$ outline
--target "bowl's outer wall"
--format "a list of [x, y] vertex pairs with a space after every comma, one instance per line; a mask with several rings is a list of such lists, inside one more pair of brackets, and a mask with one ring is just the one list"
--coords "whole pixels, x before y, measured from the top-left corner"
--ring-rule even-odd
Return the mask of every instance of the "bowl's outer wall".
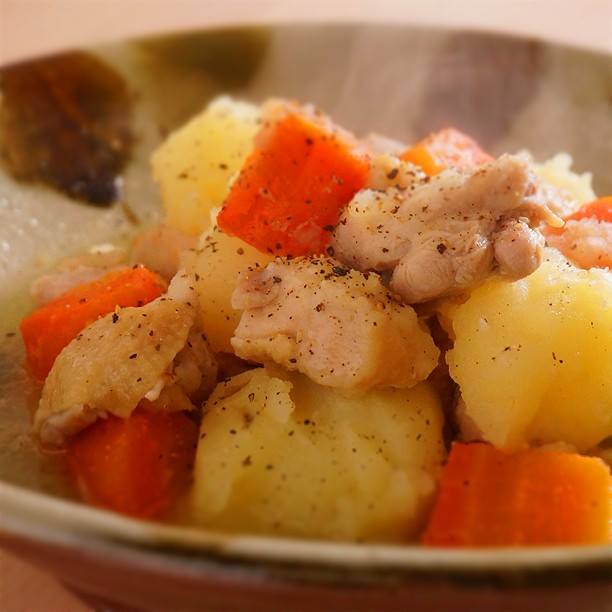
[[45, 545], [39, 541], [1, 536], [0, 540], [4, 546], [45, 568], [50, 568], [74, 590], [100, 609], [111, 603], [113, 610], [146, 610], [151, 612], [244, 611], [280, 612], [289, 610], [296, 612], [318, 610], [332, 611], [413, 610], [420, 612], [439, 612], [449, 610], [472, 612], [516, 612], [530, 610], [541, 612], [605, 612], [612, 609], [612, 584], [608, 581], [536, 586], [525, 586], [517, 575], [517, 585], [501, 589], [493, 585], [467, 579], [462, 586], [441, 576], [415, 576], [396, 583], [381, 579], [378, 583], [358, 585], [342, 579], [341, 574], [316, 582], [309, 581], [293, 568], [281, 578], [255, 565], [250, 571], [229, 566], [218, 570], [182, 571], [161, 559], [153, 560], [131, 554], [127, 560], [117, 554], [93, 554], [89, 551]]
[[[211, 97], [225, 91], [257, 101], [273, 95], [314, 102], [359, 135], [373, 130], [407, 142], [448, 124], [467, 131], [493, 153], [529, 148], [539, 160], [563, 150], [573, 154], [576, 171], [593, 171], [596, 192], [612, 193], [612, 58], [512, 37], [396, 27], [358, 26], [281, 26], [196, 33], [120, 44], [93, 50], [123, 74], [135, 94], [134, 128], [139, 137], [134, 158], [125, 176], [125, 197], [144, 225], [159, 216], [159, 199], [148, 168], [148, 156], [163, 136], [205, 105]], [[365, 579], [359, 589], [337, 573], [325, 580], [304, 582], [305, 568], [287, 565], [282, 573], [263, 563], [241, 573], [219, 564], [212, 569], [185, 556], [182, 567], [193, 571], [176, 571], [163, 549], [147, 557], [124, 555], [130, 546], [117, 540], [97, 554], [4, 533], [5, 544], [51, 570], [79, 590], [129, 606], [162, 610], [221, 609], [264, 609], [403, 609], [409, 601], [414, 610], [444, 610], [452, 603], [455, 610], [602, 610], [611, 609], [610, 572], [604, 580], [598, 571], [591, 584], [580, 584], [584, 575], [568, 587], [561, 573], [544, 587], [523, 588], [532, 574], [517, 567], [512, 572], [521, 588], [509, 588], [502, 599], [493, 583], [451, 582], [433, 570], [427, 577], [406, 575], [396, 585], [380, 587]], [[129, 238], [136, 230], [118, 206], [108, 212], [89, 208], [40, 187], [19, 185], [0, 172], [0, 393], [0, 480], [55, 494], [69, 495], [62, 474], [42, 459], [29, 437], [28, 408], [35, 399], [20, 368], [22, 357], [19, 338], [7, 338], [28, 305], [25, 284], [59, 258], [96, 242]]]

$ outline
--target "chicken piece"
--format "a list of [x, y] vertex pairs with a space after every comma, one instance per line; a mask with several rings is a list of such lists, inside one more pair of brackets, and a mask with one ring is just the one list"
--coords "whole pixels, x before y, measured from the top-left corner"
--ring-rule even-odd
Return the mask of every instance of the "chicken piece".
[[502, 223], [499, 230], [493, 235], [494, 257], [501, 270], [508, 276], [515, 279], [523, 278], [538, 268], [541, 262], [542, 250], [545, 245], [544, 236], [537, 230], [530, 227], [528, 219], [520, 218], [508, 220]]
[[216, 386], [218, 370], [218, 363], [198, 325], [192, 329], [182, 350], [176, 355], [171, 368], [160, 377], [155, 385], [143, 398], [149, 402], [148, 407], [167, 412], [190, 410], [195, 406], [200, 406]]
[[535, 271], [541, 260], [542, 239], [532, 227], [544, 221], [556, 226], [562, 225], [562, 221], [550, 210], [533, 174], [524, 160], [515, 156], [506, 155], [469, 173], [462, 173], [449, 169], [432, 178], [418, 179], [408, 186], [399, 185], [382, 191], [364, 190], [356, 195], [344, 212], [333, 234], [332, 247], [336, 257], [344, 263], [363, 271], [392, 272], [390, 286], [408, 303], [418, 303], [464, 291], [484, 279], [494, 267], [515, 279]]
[[299, 370], [319, 384], [347, 390], [365, 390], [375, 387], [389, 386], [401, 388], [410, 387], [425, 379], [437, 364], [438, 351], [427, 329], [411, 307], [404, 305], [385, 289], [378, 275], [350, 270], [332, 259], [308, 257], [291, 260], [276, 259], [264, 269], [251, 269], [240, 279], [232, 299], [233, 307], [243, 311], [240, 322], [231, 341], [237, 355], [242, 358], [262, 363], [275, 362], [290, 370]]
[[135, 264], [141, 264], [168, 280], [174, 277], [179, 268], [181, 254], [188, 249], [194, 248], [197, 243], [197, 238], [186, 234], [174, 228], [164, 224], [160, 224], [138, 235], [134, 241], [131, 254], [131, 262]]
[[559, 250], [576, 265], [582, 268], [588, 269], [592, 267], [612, 268], [612, 223], [591, 218], [584, 218], [579, 220], [571, 220], [567, 221], [561, 233], [547, 233], [547, 240], [548, 244]]
[[181, 273], [174, 278], [166, 294], [144, 306], [119, 309], [91, 324], [66, 347], [57, 358], [45, 382], [40, 402], [34, 417], [34, 428], [43, 443], [50, 446], [61, 446], [66, 439], [99, 418], [111, 414], [124, 418], [130, 415], [141, 400], [145, 399], [161, 410], [192, 409], [191, 399], [202, 395], [202, 387], [212, 388], [216, 374], [216, 364], [203, 337], [197, 335], [195, 297], [190, 278]]

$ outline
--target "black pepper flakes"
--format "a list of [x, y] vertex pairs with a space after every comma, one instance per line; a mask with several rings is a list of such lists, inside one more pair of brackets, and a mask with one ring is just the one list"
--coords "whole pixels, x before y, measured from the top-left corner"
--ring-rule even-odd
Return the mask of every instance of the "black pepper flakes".
[[333, 274], [340, 277], [347, 275], [349, 273], [349, 269], [343, 268], [339, 266], [333, 266], [332, 269]]
[[392, 180], [396, 178], [399, 172], [399, 170], [398, 168], [394, 168], [387, 174], [387, 178], [390, 180]]

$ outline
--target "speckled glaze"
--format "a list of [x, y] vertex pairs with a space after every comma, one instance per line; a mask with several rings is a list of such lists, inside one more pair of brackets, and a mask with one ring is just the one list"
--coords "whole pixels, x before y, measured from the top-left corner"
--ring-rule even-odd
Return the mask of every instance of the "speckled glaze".
[[119, 44], [92, 50], [122, 74], [134, 95], [135, 154], [124, 176], [124, 192], [131, 216], [120, 205], [103, 210], [86, 207], [39, 186], [16, 183], [0, 170], [0, 481], [0, 543], [50, 571], [94, 605], [119, 610], [341, 610], [490, 611], [612, 611], [612, 547], [470, 551], [428, 550], [413, 546], [354, 545], [227, 535], [188, 528], [134, 521], [72, 502], [64, 476], [49, 459], [43, 459], [29, 436], [29, 409], [37, 397], [21, 368], [22, 349], [18, 336], [11, 335], [28, 304], [25, 285], [61, 257], [95, 243], [128, 238], [159, 215], [159, 200], [148, 170], [148, 155], [163, 136], [223, 91], [257, 101], [273, 95], [315, 102], [359, 135], [372, 130], [409, 141], [450, 123], [471, 133], [492, 153], [528, 148], [540, 159], [562, 150], [573, 154], [576, 171], [593, 171], [596, 192], [612, 192], [612, 58], [520, 38], [393, 26], [288, 26], [203, 32]]

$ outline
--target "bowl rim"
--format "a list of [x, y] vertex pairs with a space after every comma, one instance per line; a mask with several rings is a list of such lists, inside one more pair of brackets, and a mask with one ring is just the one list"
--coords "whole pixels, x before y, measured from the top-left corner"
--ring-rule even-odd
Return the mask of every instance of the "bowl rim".
[[578, 581], [612, 580], [612, 545], [548, 547], [471, 549], [425, 548], [418, 545], [363, 544], [232, 534], [192, 527], [184, 527], [129, 518], [75, 501], [58, 498], [0, 481], [0, 541], [3, 533], [9, 536], [99, 555], [120, 556], [128, 561], [157, 565], [161, 563], [179, 574], [206, 572], [223, 572], [228, 566], [243, 574], [256, 565], [271, 575], [281, 573], [298, 576], [307, 568], [326, 581], [332, 578], [346, 582], [345, 570], [352, 570], [352, 581], [384, 576], [403, 582], [409, 578], [444, 577], [452, 582], [477, 581], [495, 581], [501, 585], [515, 585], [520, 575], [520, 581], [538, 585], [563, 578]]

